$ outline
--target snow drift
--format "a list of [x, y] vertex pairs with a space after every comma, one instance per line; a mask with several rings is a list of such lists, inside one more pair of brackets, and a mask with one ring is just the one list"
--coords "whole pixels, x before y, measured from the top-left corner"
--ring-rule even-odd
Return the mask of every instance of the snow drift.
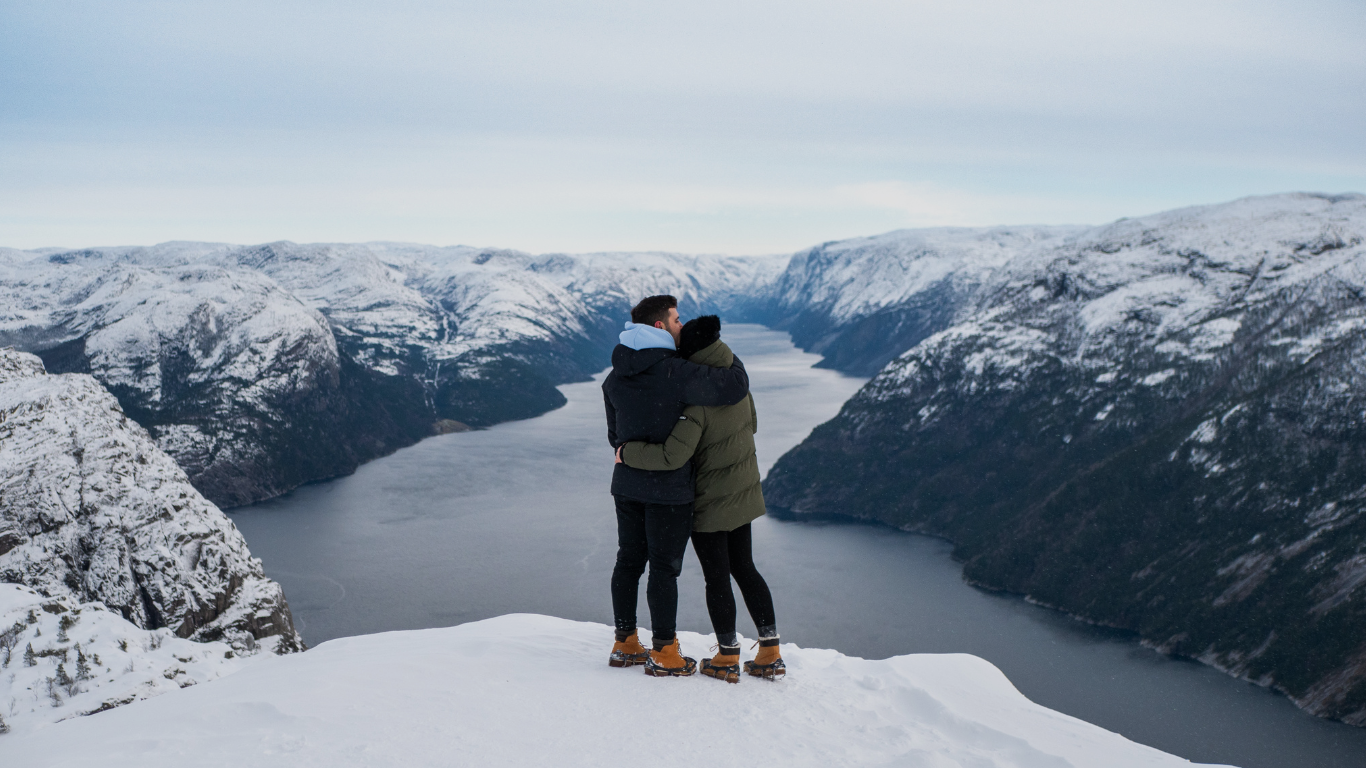
[[[389, 633], [331, 640], [304, 654], [261, 659], [228, 677], [100, 714], [0, 737], [6, 764], [148, 768], [180, 766], [319, 766], [514, 765], [601, 766], [634, 762], [662, 766], [819, 766], [844, 765], [993, 766], [1000, 768], [1157, 768], [1191, 763], [1027, 701], [992, 664], [968, 655], [913, 655], [872, 662], [829, 651], [783, 646], [790, 675], [777, 683], [747, 678], [738, 686], [703, 677], [660, 679], [605, 664], [613, 633], [610, 627], [533, 615], [511, 615], [450, 628]], [[679, 634], [685, 651], [698, 655], [711, 643], [708, 637], [686, 632]]]

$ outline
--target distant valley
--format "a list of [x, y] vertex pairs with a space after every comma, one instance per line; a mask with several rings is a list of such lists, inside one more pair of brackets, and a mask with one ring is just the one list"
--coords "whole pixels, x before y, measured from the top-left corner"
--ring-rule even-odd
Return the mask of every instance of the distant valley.
[[195, 243], [83, 250], [0, 251], [0, 344], [37, 354], [50, 372], [92, 375], [209, 501], [226, 508], [276, 496], [306, 482], [331, 477], [436, 432], [531, 417], [562, 404], [556, 386], [600, 371], [632, 300], [655, 292], [678, 295], [685, 315], [708, 311], [785, 330], [833, 369], [874, 377], [839, 413], [778, 462], [764, 484], [771, 510], [794, 519], [841, 517], [874, 521], [952, 539], [969, 579], [984, 587], [1015, 592], [1098, 623], [1131, 629], [1156, 646], [1283, 690], [1312, 713], [1366, 725], [1366, 361], [1366, 196], [1287, 194], [1175, 211], [1100, 226], [910, 230], [824, 244], [791, 256], [752, 259], [661, 254], [533, 255], [506, 250], [390, 244], [241, 246]]

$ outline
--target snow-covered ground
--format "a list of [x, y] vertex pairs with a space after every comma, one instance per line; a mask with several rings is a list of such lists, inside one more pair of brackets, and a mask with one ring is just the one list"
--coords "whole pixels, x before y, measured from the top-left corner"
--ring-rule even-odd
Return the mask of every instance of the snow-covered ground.
[[[1021, 768], [1176, 766], [1190, 763], [1027, 701], [990, 663], [969, 655], [913, 655], [872, 662], [831, 651], [783, 646], [790, 674], [778, 683], [746, 678], [737, 686], [706, 678], [660, 679], [606, 666], [610, 627], [522, 613], [444, 629], [384, 633], [329, 641], [301, 655], [258, 658], [231, 676], [95, 715], [0, 737], [0, 757], [5, 765], [155, 768], [159, 766], [362, 766], [505, 765], [606, 766], [636, 763], [655, 766], [872, 765]], [[685, 631], [680, 638], [686, 653], [701, 656], [710, 638]]]
[[[79, 603], [69, 597], [48, 598], [21, 584], [0, 584], [0, 722], [13, 733], [26, 732], [42, 725], [78, 717], [218, 678], [262, 656], [242, 655], [226, 642], [196, 642], [178, 637], [167, 628], [148, 630], [137, 627], [100, 603]], [[6, 753], [5, 742], [0, 740], [0, 757]]]

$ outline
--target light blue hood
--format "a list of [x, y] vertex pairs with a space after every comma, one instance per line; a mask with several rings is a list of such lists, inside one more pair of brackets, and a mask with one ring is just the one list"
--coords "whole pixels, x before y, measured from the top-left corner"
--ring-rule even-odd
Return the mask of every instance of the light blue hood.
[[635, 350], [658, 348], [674, 350], [676, 346], [670, 333], [654, 326], [627, 322], [624, 331], [619, 335], [620, 343]]

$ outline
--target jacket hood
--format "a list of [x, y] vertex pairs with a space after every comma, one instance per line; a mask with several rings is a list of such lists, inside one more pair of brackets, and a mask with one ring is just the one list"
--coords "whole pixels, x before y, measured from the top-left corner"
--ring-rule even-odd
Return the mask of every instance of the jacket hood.
[[613, 370], [619, 377], [632, 376], [642, 372], [664, 359], [676, 356], [676, 352], [671, 348], [650, 348], [639, 350], [633, 349], [625, 345], [617, 345], [614, 349], [612, 355], [612, 364]]
[[700, 365], [706, 365], [712, 367], [727, 368], [732, 365], [734, 358], [733, 353], [724, 342], [717, 340], [691, 355], [687, 360]]
[[634, 350], [655, 349], [675, 350], [675, 343], [673, 337], [668, 331], [648, 325], [626, 322], [624, 331], [619, 336], [620, 343]]

